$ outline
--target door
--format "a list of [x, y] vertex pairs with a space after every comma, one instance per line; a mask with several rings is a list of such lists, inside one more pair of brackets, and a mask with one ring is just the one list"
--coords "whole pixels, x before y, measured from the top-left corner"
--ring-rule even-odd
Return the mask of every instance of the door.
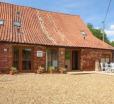
[[16, 69], [19, 70], [19, 58], [20, 60], [19, 55], [19, 48], [13, 48], [13, 67], [14, 67], [18, 68]]
[[26, 71], [31, 70], [31, 49], [29, 48], [24, 48], [22, 51], [22, 69]]
[[78, 70], [79, 69], [78, 65], [79, 67], [79, 59], [78, 61], [79, 57], [78, 59], [79, 54], [78, 56], [78, 51], [72, 51], [72, 70]]
[[58, 50], [56, 49], [48, 49], [47, 54], [47, 61], [48, 67], [53, 66], [55, 68], [59, 67], [58, 66]]
[[26, 70], [24, 71], [29, 71], [33, 68], [31, 68], [32, 66], [32, 49], [31, 48], [21, 47], [14, 47], [13, 50], [13, 67], [14, 67], [18, 68], [16, 69], [20, 71]]

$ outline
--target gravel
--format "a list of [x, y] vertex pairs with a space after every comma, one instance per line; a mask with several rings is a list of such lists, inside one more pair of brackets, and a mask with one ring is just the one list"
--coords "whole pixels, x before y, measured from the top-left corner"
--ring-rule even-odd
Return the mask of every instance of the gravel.
[[97, 74], [81, 74], [77, 75], [59, 74], [40, 74], [42, 75], [31, 73], [26, 73], [28, 74], [9, 75], [0, 75], [0, 104], [114, 104], [114, 76], [103, 75]]

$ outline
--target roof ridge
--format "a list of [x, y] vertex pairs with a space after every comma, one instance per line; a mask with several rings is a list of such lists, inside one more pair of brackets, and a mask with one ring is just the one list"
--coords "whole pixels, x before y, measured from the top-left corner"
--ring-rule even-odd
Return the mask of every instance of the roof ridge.
[[3, 2], [0, 1], [0, 3], [3, 3], [4, 4], [17, 6], [29, 8], [41, 11], [52, 13], [60, 14], [64, 15], [75, 16], [79, 17], [81, 16], [77, 14], [73, 14], [61, 12], [53, 11], [41, 9], [29, 6], [20, 5], [11, 3]]

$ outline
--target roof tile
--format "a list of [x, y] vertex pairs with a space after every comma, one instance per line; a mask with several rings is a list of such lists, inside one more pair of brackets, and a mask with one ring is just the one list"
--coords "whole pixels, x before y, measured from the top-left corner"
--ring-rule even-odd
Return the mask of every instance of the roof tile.
[[[1, 1], [0, 6], [0, 19], [6, 20], [5, 21], [4, 26], [0, 26], [0, 41], [12, 42], [21, 43], [28, 43], [32, 44], [49, 45], [56, 46], [75, 47], [85, 47], [92, 48], [109, 49], [113, 49], [113, 47], [102, 41], [93, 36], [92, 34], [84, 23], [78, 15], [71, 15], [60, 13], [50, 12], [36, 9], [29, 7], [13, 5], [14, 4], [2, 3]], [[14, 21], [18, 21], [22, 23], [21, 24], [20, 32], [18, 32], [18, 29], [12, 25]], [[84, 39], [80, 32], [83, 31], [87, 33], [87, 36], [85, 40]]]

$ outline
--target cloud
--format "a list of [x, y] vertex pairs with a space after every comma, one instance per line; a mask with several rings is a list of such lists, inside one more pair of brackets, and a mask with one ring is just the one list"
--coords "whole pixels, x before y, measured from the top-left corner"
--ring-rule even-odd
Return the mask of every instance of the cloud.
[[110, 25], [110, 28], [109, 29], [105, 29], [105, 31], [107, 35], [107, 36], [111, 36], [109, 37], [114, 36], [114, 25]]
[[114, 25], [109, 25], [111, 26], [107, 29], [105, 29], [105, 31], [107, 35], [111, 42], [112, 41], [114, 40]]
[[108, 37], [109, 36], [114, 36], [114, 30], [105, 30], [105, 31]]
[[114, 25], [111, 25], [110, 28], [112, 30], [114, 30]]

